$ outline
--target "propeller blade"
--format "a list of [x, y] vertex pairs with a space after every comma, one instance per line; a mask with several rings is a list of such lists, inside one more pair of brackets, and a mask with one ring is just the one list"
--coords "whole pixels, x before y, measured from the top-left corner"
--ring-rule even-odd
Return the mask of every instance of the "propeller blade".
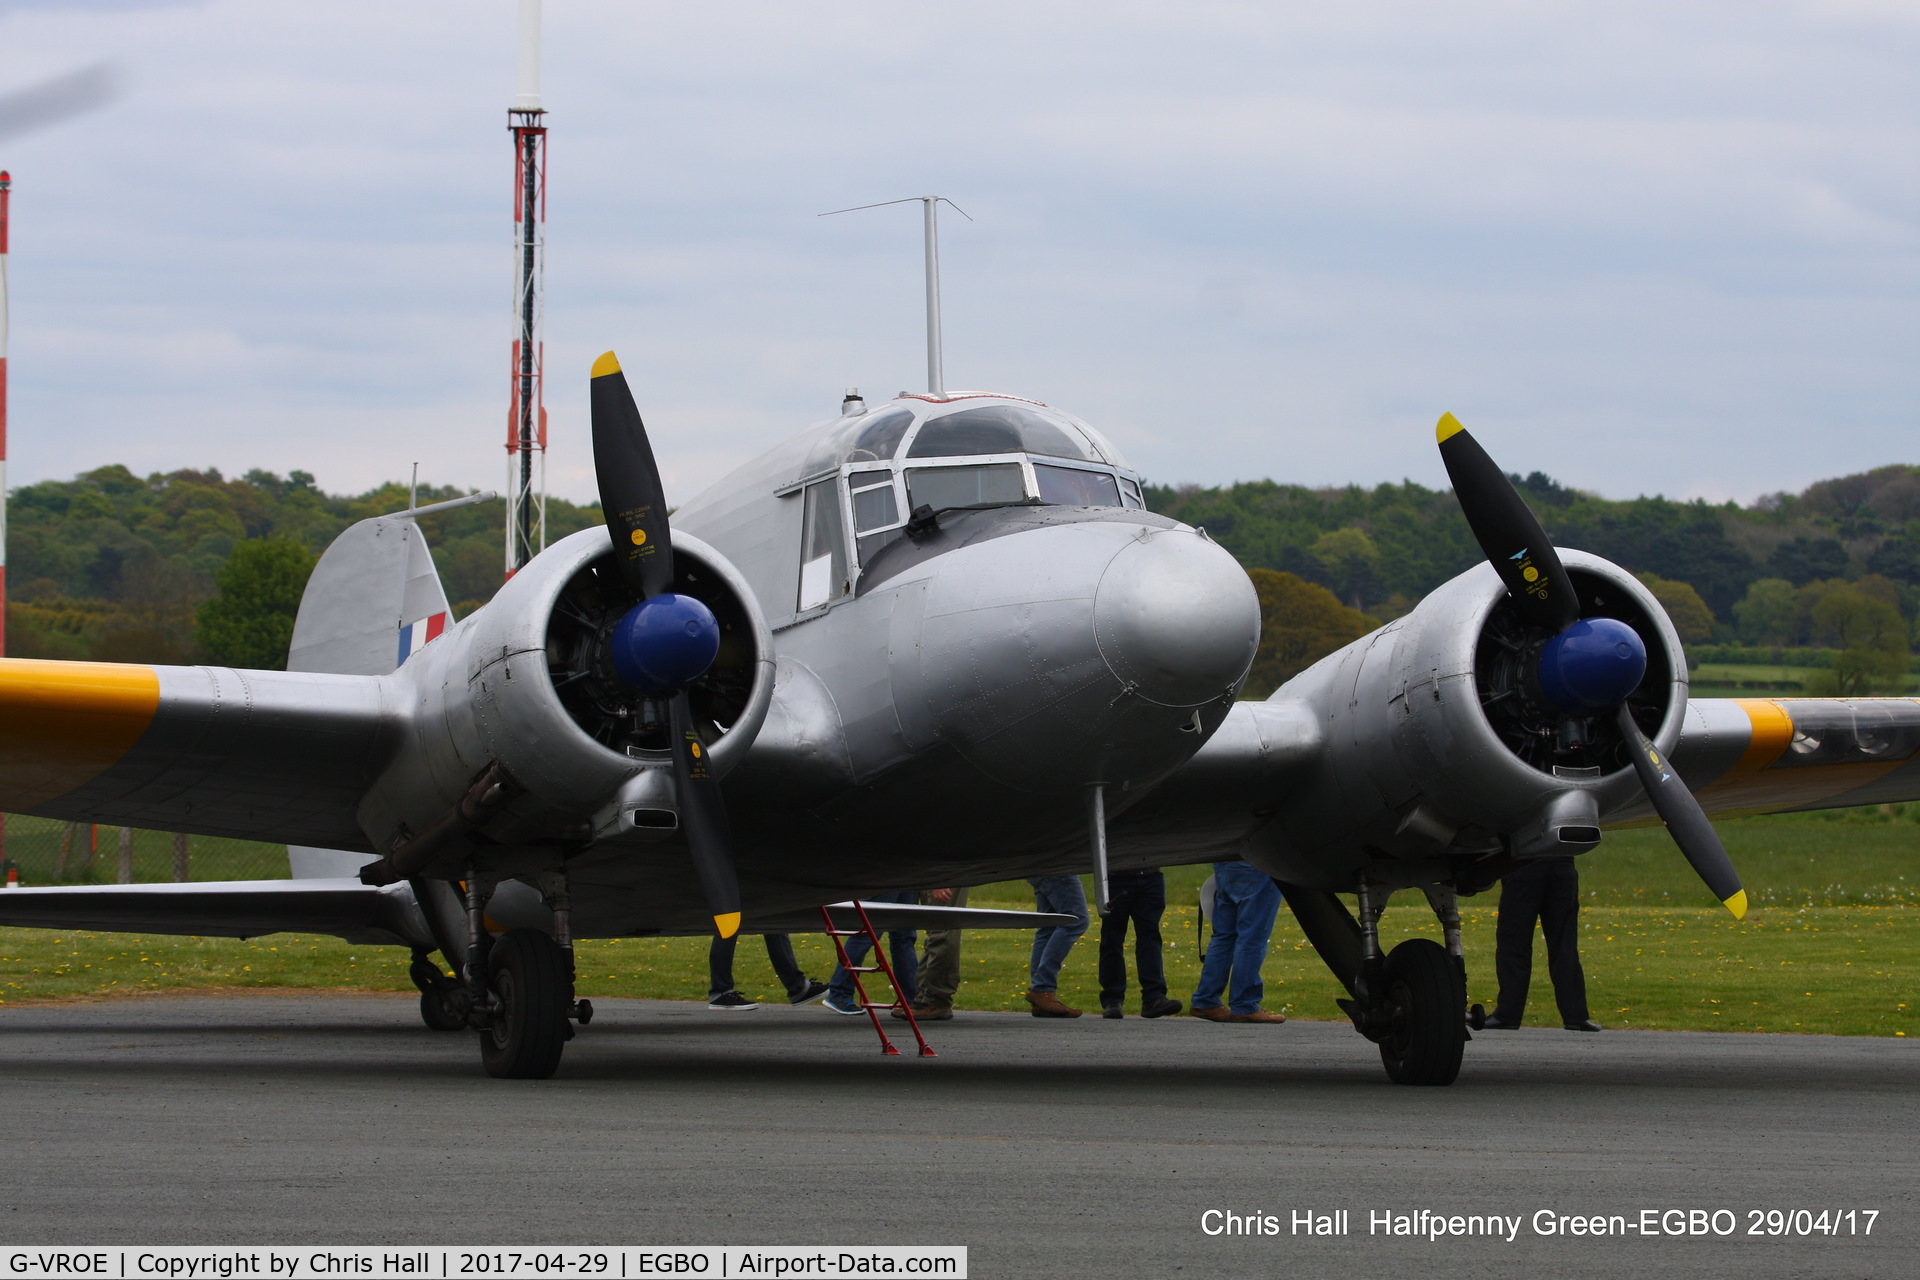
[[719, 936], [728, 939], [738, 931], [741, 919], [739, 886], [731, 851], [730, 833], [719, 785], [710, 768], [710, 757], [695, 731], [687, 693], [683, 689], [670, 700], [670, 715], [673, 759], [682, 828]]
[[1579, 608], [1570, 579], [1546, 532], [1499, 467], [1450, 412], [1440, 417], [1436, 432], [1440, 452], [1466, 518], [1485, 555], [1530, 620], [1556, 634], [1579, 618]]
[[1716, 898], [1738, 919], [1745, 916], [1748, 901], [1737, 873], [1712, 824], [1677, 773], [1641, 731], [1624, 703], [1616, 712], [1617, 725], [1629, 745], [1634, 766], [1647, 795], [1685, 857]]
[[637, 406], [613, 352], [609, 351], [594, 361], [590, 386], [594, 459], [601, 501], [623, 579], [645, 600], [668, 589], [674, 575], [667, 510], [657, 465]]

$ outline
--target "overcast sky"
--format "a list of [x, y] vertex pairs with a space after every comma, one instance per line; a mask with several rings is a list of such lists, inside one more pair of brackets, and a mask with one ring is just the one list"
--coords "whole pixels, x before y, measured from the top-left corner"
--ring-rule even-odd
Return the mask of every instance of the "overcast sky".
[[[1920, 462], [1920, 7], [1911, 3], [1581, 4], [983, 3], [600, 3], [548, 0], [543, 85], [552, 124], [547, 331], [553, 492], [591, 497], [585, 381], [594, 354], [619, 351], [678, 502], [785, 435], [832, 414], [849, 383], [878, 398], [925, 385], [917, 205], [818, 219], [821, 210], [930, 192], [950, 196], [976, 220], [943, 217], [947, 382], [1048, 400], [1100, 425], [1153, 481], [1444, 482], [1431, 431], [1443, 409], [1457, 413], [1506, 465], [1605, 493], [1741, 499], [1888, 462]], [[0, 3], [0, 93], [109, 57], [127, 83], [116, 104], [0, 147], [13, 179], [10, 480], [17, 485], [99, 466], [307, 469], [336, 492], [403, 477], [414, 459], [433, 482], [498, 487], [509, 406], [512, 1]]]

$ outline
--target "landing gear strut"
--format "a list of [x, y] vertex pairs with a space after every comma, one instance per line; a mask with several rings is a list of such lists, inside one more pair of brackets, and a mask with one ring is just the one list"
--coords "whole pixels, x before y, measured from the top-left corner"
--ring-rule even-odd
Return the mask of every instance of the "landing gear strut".
[[1378, 1044], [1389, 1078], [1400, 1084], [1445, 1085], [1457, 1078], [1467, 1038], [1464, 959], [1455, 894], [1449, 885], [1426, 889], [1429, 901], [1444, 927], [1446, 947], [1424, 938], [1404, 941], [1383, 958], [1379, 941], [1379, 920], [1391, 891], [1362, 882], [1358, 898], [1363, 963], [1354, 985], [1356, 999], [1340, 1002], [1363, 1035]]
[[425, 949], [413, 952], [410, 977], [421, 992], [420, 1009], [422, 1020], [429, 1028], [440, 1031], [454, 1031], [467, 1029], [469, 1002], [465, 986], [458, 980], [446, 974]]

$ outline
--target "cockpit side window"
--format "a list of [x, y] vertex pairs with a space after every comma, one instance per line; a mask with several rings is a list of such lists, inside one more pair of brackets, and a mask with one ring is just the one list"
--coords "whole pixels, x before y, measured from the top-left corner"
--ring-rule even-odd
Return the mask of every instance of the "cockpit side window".
[[957, 411], [924, 423], [907, 452], [910, 458], [922, 458], [1017, 453], [1021, 452], [1095, 462], [1102, 460], [1082, 433], [1071, 425], [1018, 405], [991, 405]]
[[1114, 476], [1108, 473], [1056, 466], [1035, 462], [1034, 471], [1041, 503], [1062, 505], [1114, 507], [1122, 505]]
[[849, 591], [843, 519], [837, 482], [829, 480], [807, 486], [804, 499], [797, 611], [802, 612], [821, 606]]

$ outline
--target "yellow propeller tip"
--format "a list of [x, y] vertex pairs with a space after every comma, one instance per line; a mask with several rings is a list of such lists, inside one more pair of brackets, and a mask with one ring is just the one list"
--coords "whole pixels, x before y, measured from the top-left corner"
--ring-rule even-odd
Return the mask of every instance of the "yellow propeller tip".
[[719, 937], [723, 939], [731, 938], [738, 932], [741, 922], [741, 913], [733, 912], [714, 916], [714, 921]]
[[607, 351], [597, 358], [592, 366], [591, 377], [597, 378], [622, 371], [614, 351]]
[[1436, 429], [1437, 443], [1443, 443], [1454, 435], [1464, 430], [1463, 426], [1453, 414], [1447, 412], [1442, 415], [1438, 421]]
[[1743, 888], [1723, 902], [1726, 907], [1736, 919], [1743, 919], [1747, 911], [1747, 896]]

